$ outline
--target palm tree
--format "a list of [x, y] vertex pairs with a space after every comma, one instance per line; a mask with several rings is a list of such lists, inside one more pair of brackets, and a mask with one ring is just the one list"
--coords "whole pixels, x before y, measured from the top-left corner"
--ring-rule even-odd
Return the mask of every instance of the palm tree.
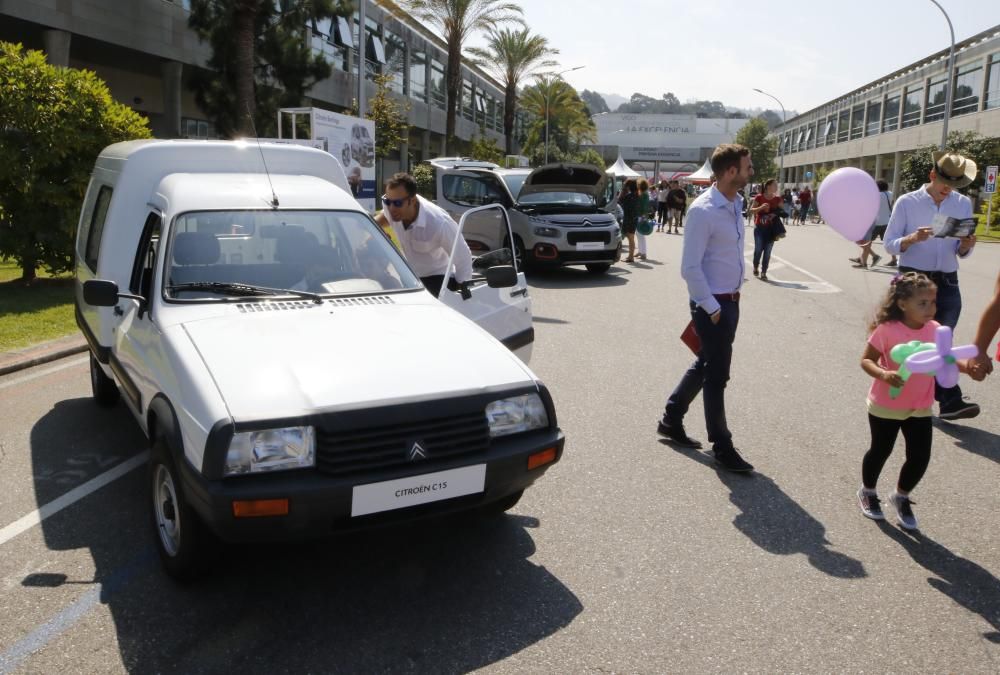
[[469, 53], [476, 57], [475, 63], [497, 77], [505, 86], [504, 131], [506, 138], [506, 154], [513, 154], [513, 132], [518, 85], [522, 78], [538, 68], [545, 68], [557, 65], [557, 61], [543, 60], [548, 56], [558, 54], [558, 50], [549, 48], [547, 39], [540, 35], [532, 35], [529, 28], [514, 30], [506, 28], [499, 30], [492, 30], [487, 36], [487, 49], [470, 48]]
[[462, 83], [461, 76], [462, 49], [465, 42], [474, 32], [495, 30], [500, 24], [511, 22], [522, 23], [523, 10], [517, 3], [501, 0], [401, 0], [400, 5], [415, 17], [438, 29], [448, 46], [448, 60], [446, 74], [447, 102], [446, 107], [446, 141], [449, 154], [456, 153], [455, 142], [456, 111]]
[[[571, 141], [575, 141], [577, 146], [582, 142], [595, 139], [596, 129], [585, 105], [574, 88], [563, 80], [558, 78], [536, 76], [536, 83], [522, 90], [521, 95], [521, 107], [534, 118], [524, 150], [527, 155], [531, 156], [535, 147], [545, 143], [544, 132], [544, 122], [548, 108], [550, 143], [563, 152], [571, 151]], [[558, 143], [561, 136], [565, 141], [562, 146]]]

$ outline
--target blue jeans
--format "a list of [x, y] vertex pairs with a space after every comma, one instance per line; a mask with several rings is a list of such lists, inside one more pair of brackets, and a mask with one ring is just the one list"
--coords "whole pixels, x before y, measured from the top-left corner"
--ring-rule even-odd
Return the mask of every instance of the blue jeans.
[[[910, 271], [922, 272], [932, 278], [937, 286], [936, 309], [935, 320], [942, 325], [955, 329], [959, 319], [962, 307], [962, 302], [957, 272], [946, 273], [936, 272], [925, 272], [908, 267], [900, 267], [899, 272], [904, 273]], [[949, 388], [941, 388], [935, 380], [935, 400], [944, 407], [961, 401], [963, 395], [959, 385]]]
[[[759, 267], [764, 274], [767, 271], [774, 242], [770, 235], [768, 227], [755, 226], [754, 231], [754, 241], [753, 266], [755, 270]], [[763, 261], [760, 260], [763, 256]]]
[[680, 426], [695, 396], [702, 391], [708, 439], [714, 444], [715, 451], [733, 448], [732, 435], [727, 425], [724, 397], [726, 385], [729, 379], [733, 345], [739, 320], [739, 303], [731, 300], [720, 300], [721, 314], [718, 324], [713, 324], [708, 314], [694, 303], [690, 303], [692, 318], [697, 333], [701, 341], [701, 349], [695, 361], [686, 372], [668, 399], [663, 420], [669, 425]]

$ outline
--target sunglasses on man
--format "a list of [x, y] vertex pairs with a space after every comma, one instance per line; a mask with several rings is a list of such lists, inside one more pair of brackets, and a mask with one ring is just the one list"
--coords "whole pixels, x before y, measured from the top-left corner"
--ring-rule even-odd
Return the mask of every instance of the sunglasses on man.
[[381, 198], [382, 203], [387, 207], [400, 208], [411, 198], [409, 197], [398, 199], [391, 199], [384, 195]]

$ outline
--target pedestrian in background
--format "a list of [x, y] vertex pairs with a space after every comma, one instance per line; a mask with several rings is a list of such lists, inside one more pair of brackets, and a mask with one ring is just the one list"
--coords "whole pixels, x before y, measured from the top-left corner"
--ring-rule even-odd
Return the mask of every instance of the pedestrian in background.
[[668, 196], [668, 223], [673, 229], [673, 233], [680, 234], [683, 218], [686, 212], [687, 200], [687, 194], [679, 185], [679, 181], [671, 181]]
[[668, 207], [667, 202], [669, 194], [669, 186], [666, 180], [661, 180], [657, 197], [657, 221], [658, 225], [656, 231], [659, 232], [664, 232], [664, 226], [667, 222], [668, 212]]
[[[651, 207], [651, 200], [649, 192], [649, 184], [645, 178], [641, 178], [637, 181], [639, 204], [639, 220], [648, 220], [652, 218]], [[647, 256], [646, 237], [638, 228], [638, 221], [637, 226], [638, 257], [642, 260], [646, 260]]]
[[[857, 258], [848, 259], [858, 268], [867, 268], [869, 256], [872, 260], [872, 265], [877, 265], [881, 257], [872, 250], [872, 246], [876, 238], [882, 239], [884, 245], [886, 229], [891, 215], [892, 203], [892, 194], [888, 188], [888, 184], [883, 180], [876, 181], [879, 191], [879, 209], [872, 224], [861, 241], [856, 242], [862, 249], [861, 255]], [[897, 266], [897, 258], [894, 254], [887, 266], [893, 267]]]
[[777, 182], [774, 178], [764, 182], [763, 192], [755, 196], [750, 211], [754, 218], [754, 234], [753, 275], [764, 281], [768, 281], [767, 274], [771, 253], [775, 240], [773, 228], [773, 222], [782, 204], [782, 198], [777, 195]]
[[[899, 256], [899, 272], [918, 271], [929, 277], [937, 286], [937, 307], [934, 319], [954, 330], [961, 312], [962, 304], [958, 273], [958, 259], [968, 257], [976, 245], [976, 235], [963, 238], [934, 238], [931, 224], [938, 215], [964, 219], [972, 218], [972, 204], [969, 198], [954, 191], [972, 183], [977, 173], [977, 167], [973, 161], [957, 153], [948, 151], [934, 151], [932, 155], [933, 167], [929, 174], [929, 183], [914, 191], [903, 195], [895, 202], [885, 235], [884, 246], [890, 254]], [[949, 420], [976, 417], [980, 411], [979, 405], [965, 399], [959, 386], [943, 388], [935, 384], [935, 398], [939, 404], [939, 418]]]
[[804, 225], [812, 202], [812, 192], [807, 184], [799, 194], [799, 203], [800, 207], [798, 213], [798, 225]]
[[618, 204], [623, 209], [622, 228], [623, 233], [627, 237], [629, 248], [628, 256], [625, 261], [629, 263], [634, 262], [634, 257], [636, 241], [635, 237], [636, 233], [639, 210], [639, 202], [637, 181], [633, 178], [629, 178], [624, 182], [618, 198]]
[[795, 198], [792, 189], [786, 188], [782, 195], [782, 199], [785, 213], [790, 214], [794, 213], [794, 200]]
[[700, 343], [696, 358], [669, 397], [656, 432], [681, 447], [700, 448], [701, 443], [688, 437], [684, 429], [683, 420], [697, 394], [702, 392], [708, 439], [712, 442], [715, 460], [725, 469], [738, 472], [753, 471], [753, 466], [742, 458], [734, 445], [725, 412], [725, 389], [730, 376], [733, 347], [739, 320], [740, 290], [745, 272], [744, 259], [745, 226], [742, 216], [742, 201], [738, 194], [754, 174], [749, 148], [738, 144], [721, 144], [713, 152], [710, 162], [717, 181], [692, 202], [684, 234], [681, 273], [687, 284], [692, 323]]

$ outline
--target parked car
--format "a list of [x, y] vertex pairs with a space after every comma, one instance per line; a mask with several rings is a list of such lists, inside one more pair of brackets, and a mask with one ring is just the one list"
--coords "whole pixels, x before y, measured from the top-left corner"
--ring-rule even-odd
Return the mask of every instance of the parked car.
[[460, 510], [505, 511], [561, 456], [564, 440], [548, 390], [515, 353], [528, 357], [533, 337], [530, 300], [524, 277], [511, 266], [494, 265], [473, 280], [470, 299], [442, 288], [440, 300], [431, 296], [382, 231], [352, 197], [341, 164], [326, 152], [298, 146], [220, 142], [135, 141], [108, 146], [97, 159], [82, 209], [76, 244], [76, 318], [89, 346], [92, 391], [97, 404], [113, 405], [121, 398], [151, 442], [150, 505], [160, 556], [168, 573], [184, 580], [204, 571], [217, 542], [307, 537]]
[[351, 153], [351, 158], [363, 167], [371, 167], [374, 165], [375, 153], [374, 141], [369, 134], [367, 128], [361, 124], [353, 124], [351, 132], [351, 141], [350, 145]]
[[[598, 167], [584, 164], [554, 163], [533, 170], [500, 168], [494, 164], [454, 158], [440, 158], [429, 162], [435, 173], [433, 199], [457, 220], [466, 211], [485, 204], [499, 203], [507, 208], [510, 216], [514, 251], [527, 269], [568, 265], [583, 265], [593, 273], [605, 273], [620, 254], [621, 230], [616, 217], [607, 211], [606, 173]], [[485, 214], [469, 222], [465, 236], [472, 250], [484, 251], [511, 245], [498, 218], [492, 214]]]

